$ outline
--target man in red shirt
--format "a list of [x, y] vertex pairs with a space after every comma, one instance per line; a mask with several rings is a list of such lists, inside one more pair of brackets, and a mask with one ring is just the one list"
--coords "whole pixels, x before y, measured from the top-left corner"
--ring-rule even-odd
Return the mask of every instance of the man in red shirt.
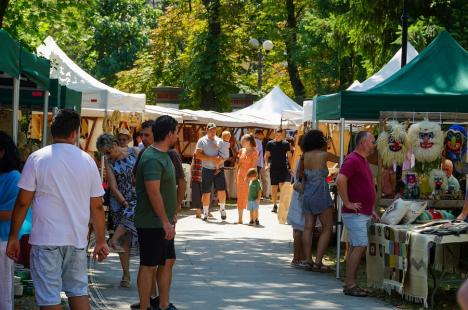
[[376, 192], [371, 170], [367, 161], [367, 157], [373, 153], [375, 148], [375, 137], [370, 133], [362, 130], [356, 137], [356, 149], [346, 157], [341, 167], [337, 180], [337, 184], [340, 196], [343, 202], [342, 216], [344, 224], [348, 231], [350, 246], [346, 260], [346, 270], [345, 285], [343, 292], [347, 295], [362, 297], [367, 296], [367, 292], [356, 285], [356, 277], [359, 264], [368, 244], [368, 228], [371, 218], [375, 220], [380, 220], [374, 209], [376, 198]]

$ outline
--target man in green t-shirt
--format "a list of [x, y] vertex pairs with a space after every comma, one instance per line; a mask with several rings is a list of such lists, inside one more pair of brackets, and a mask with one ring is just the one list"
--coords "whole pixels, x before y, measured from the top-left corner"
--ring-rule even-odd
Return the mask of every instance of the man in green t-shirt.
[[160, 299], [159, 304], [160, 309], [176, 309], [169, 301], [172, 276], [172, 268], [176, 259], [174, 243], [176, 215], [176, 207], [177, 194], [175, 170], [167, 151], [174, 145], [177, 140], [176, 128], [178, 123], [174, 118], [166, 115], [157, 118], [152, 128], [154, 139], [154, 143], [145, 150], [138, 164], [136, 178], [137, 203], [134, 220], [138, 233], [140, 252], [140, 266], [138, 276], [138, 289], [140, 300], [140, 309], [148, 309], [151, 292], [153, 270], [159, 269], [158, 274], [161, 278], [158, 282]]

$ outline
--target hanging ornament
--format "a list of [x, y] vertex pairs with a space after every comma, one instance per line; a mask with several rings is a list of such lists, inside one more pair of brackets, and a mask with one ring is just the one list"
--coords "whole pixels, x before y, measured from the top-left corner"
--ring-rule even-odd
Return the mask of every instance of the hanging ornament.
[[444, 146], [444, 150], [445, 156], [453, 162], [455, 170], [461, 174], [464, 158], [467, 151], [467, 133], [464, 127], [460, 125], [456, 124], [450, 127], [447, 132], [445, 137]]
[[408, 134], [410, 143], [412, 147], [414, 155], [416, 160], [422, 162], [431, 162], [435, 161], [441, 157], [441, 152], [443, 148], [443, 143], [444, 137], [443, 133], [439, 124], [425, 120], [424, 121], [414, 124], [410, 127]]
[[420, 192], [417, 173], [410, 172], [406, 174], [404, 181], [405, 185], [403, 197], [406, 199], [418, 199], [420, 194]]
[[429, 184], [432, 190], [432, 194], [433, 198], [438, 199], [440, 199], [440, 196], [444, 194], [448, 187], [448, 183], [447, 178], [445, 172], [440, 169], [434, 169], [430, 171], [429, 178]]
[[380, 156], [381, 156], [383, 165], [387, 167], [391, 166], [395, 163], [401, 165], [405, 161], [407, 152], [409, 148], [408, 136], [406, 130], [408, 126], [407, 122], [403, 123], [399, 123], [396, 121], [389, 121], [385, 123], [383, 132], [381, 132], [377, 140], [377, 148]]

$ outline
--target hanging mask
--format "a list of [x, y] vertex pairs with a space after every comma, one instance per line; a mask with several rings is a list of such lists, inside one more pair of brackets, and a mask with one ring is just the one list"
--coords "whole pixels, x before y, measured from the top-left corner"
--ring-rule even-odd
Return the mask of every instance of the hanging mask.
[[407, 152], [409, 148], [408, 138], [406, 130], [408, 125], [407, 123], [399, 123], [396, 121], [387, 121], [384, 127], [384, 131], [380, 133], [380, 134], [377, 140], [377, 148], [382, 160], [384, 166], [388, 167], [395, 163], [401, 165], [405, 161]]
[[414, 124], [410, 127], [408, 134], [411, 146], [416, 160], [422, 162], [433, 162], [441, 157], [441, 153], [443, 146], [444, 135], [439, 124], [425, 120], [424, 121]]
[[447, 132], [444, 143], [444, 148], [446, 156], [454, 163], [454, 167], [458, 172], [462, 172], [461, 171], [460, 167], [467, 150], [467, 134], [465, 129], [463, 126], [455, 124], [450, 127]]
[[434, 169], [430, 171], [429, 180], [429, 184], [432, 190], [435, 191], [446, 191], [448, 187], [448, 183], [447, 178], [445, 172], [439, 169]]

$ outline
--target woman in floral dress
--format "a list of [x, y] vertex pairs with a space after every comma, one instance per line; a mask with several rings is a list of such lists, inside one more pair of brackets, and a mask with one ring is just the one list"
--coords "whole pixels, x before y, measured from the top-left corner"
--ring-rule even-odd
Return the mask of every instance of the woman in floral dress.
[[136, 248], [138, 240], [137, 232], [134, 223], [134, 216], [136, 204], [136, 194], [133, 170], [138, 154], [136, 149], [131, 147], [120, 147], [116, 138], [109, 134], [102, 134], [96, 141], [97, 148], [106, 158], [105, 163], [107, 179], [111, 193], [110, 205], [112, 218], [114, 225], [114, 233], [112, 237], [109, 241], [109, 248], [117, 253], [118, 251], [123, 271], [123, 275], [119, 286], [126, 287], [130, 287], [130, 275], [129, 270], [130, 248]]

